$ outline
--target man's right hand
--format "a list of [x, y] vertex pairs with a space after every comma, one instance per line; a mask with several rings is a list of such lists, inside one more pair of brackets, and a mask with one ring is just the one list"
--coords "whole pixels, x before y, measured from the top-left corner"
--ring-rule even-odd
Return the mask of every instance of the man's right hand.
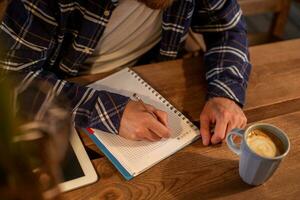
[[150, 105], [146, 104], [147, 109], [155, 114], [156, 118], [147, 111], [140, 102], [134, 101], [130, 101], [126, 106], [122, 117], [120, 126], [119, 131], [119, 135], [127, 139], [134, 140], [138, 140], [157, 141], [163, 138], [167, 138], [171, 136], [170, 130], [168, 127], [168, 117], [166, 112], [157, 109]]

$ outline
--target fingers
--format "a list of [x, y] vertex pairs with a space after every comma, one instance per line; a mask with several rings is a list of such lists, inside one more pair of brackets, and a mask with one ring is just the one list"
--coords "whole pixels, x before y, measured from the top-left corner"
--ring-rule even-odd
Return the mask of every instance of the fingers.
[[[151, 131], [158, 136], [162, 138], [169, 138], [170, 136], [170, 131], [165, 124], [167, 124], [167, 120], [165, 116], [159, 116], [158, 115], [159, 120], [151, 116], [152, 117], [148, 119], [148, 126]], [[162, 117], [164, 121], [165, 122], [160, 121], [160, 118]]]
[[159, 110], [154, 107], [150, 105], [146, 105], [147, 109], [146, 112], [150, 112], [149, 111], [153, 113], [154, 115], [153, 117], [158, 119], [164, 126], [168, 127], [168, 114], [165, 112], [161, 110]]
[[161, 123], [163, 123], [164, 126], [169, 127], [168, 124], [168, 116], [166, 112], [159, 110], [155, 110], [154, 112], [155, 114], [158, 118]]
[[131, 140], [140, 141], [145, 140], [153, 142], [161, 140], [161, 137], [160, 137], [154, 133], [150, 130], [146, 128], [142, 128], [140, 129], [136, 129], [136, 131], [131, 134], [126, 135], [126, 137], [124, 138]]
[[214, 144], [216, 144], [222, 141], [231, 130], [235, 128], [245, 128], [246, 124], [247, 124], [247, 120], [244, 114], [242, 113], [238, 116], [231, 116], [233, 115], [224, 116], [216, 121], [216, 126], [214, 131], [214, 135], [212, 137], [211, 142]]
[[245, 115], [244, 116], [244, 112], [240, 123], [240, 128], [244, 129], [246, 127], [247, 123], [247, 119]]
[[241, 113], [240, 115], [235, 117], [231, 117], [228, 123], [226, 134], [230, 132], [231, 130], [235, 128], [239, 128], [241, 129], [245, 128], [247, 123], [247, 119], [244, 114], [245, 113]]
[[144, 139], [148, 140], [152, 142], [158, 141], [161, 140], [161, 137], [159, 136], [155, 133], [150, 130], [149, 129], [147, 134], [146, 134]]
[[[131, 140], [135, 140], [137, 141], [141, 140], [156, 141], [160, 140], [162, 138], [166, 138], [170, 136], [170, 131], [167, 126], [168, 122], [168, 118], [166, 113], [162, 111], [156, 110], [152, 105], [147, 105], [143, 106], [140, 102], [134, 101], [130, 101], [126, 106], [121, 121], [119, 129], [119, 135], [124, 138]], [[146, 110], [145, 107], [146, 106]]]
[[228, 133], [232, 130], [236, 128], [244, 129], [246, 127], [247, 121], [247, 120], [241, 118], [241, 119], [232, 120], [228, 122], [228, 124], [226, 134]]
[[156, 108], [151, 105], [147, 104], [144, 105], [146, 106], [148, 111], [155, 112], [156, 110]]
[[225, 137], [227, 129], [228, 121], [229, 123], [228, 119], [224, 118], [219, 118], [216, 120], [216, 124], [213, 136], [212, 135], [211, 142], [212, 144], [216, 144], [222, 141]]
[[233, 123], [229, 121], [227, 127], [227, 131], [226, 129], [225, 135], [226, 137], [227, 133], [229, 133], [232, 129], [236, 128], [240, 128], [238, 126], [233, 124]]
[[203, 116], [200, 116], [200, 133], [202, 137], [203, 145], [207, 146], [208, 144], [209, 146], [211, 136], [210, 131], [210, 121], [207, 117]]
[[143, 128], [136, 129], [134, 133], [134, 134], [129, 135], [129, 138], [126, 139], [129, 139], [138, 141], [143, 140], [147, 140], [153, 142], [161, 140], [162, 138], [166, 138], [168, 133], [168, 129], [167, 129], [159, 122], [152, 117], [146, 117], [148, 118], [144, 119], [148, 121], [145, 123]]
[[168, 116], [166, 112], [156, 109], [152, 106], [151, 105], [147, 105], [147, 109], [151, 112], [153, 112], [155, 116], [156, 117], [152, 116], [148, 119], [149, 123], [149, 127], [148, 127], [152, 133], [153, 134], [154, 134], [161, 138], [169, 138], [171, 134], [168, 125]]
[[171, 134], [169, 129], [168, 126], [168, 116], [166, 112], [159, 110], [154, 107], [150, 105], [146, 104], [147, 109], [144, 113], [144, 117], [143, 124], [145, 128], [144, 132], [139, 134], [141, 139], [144, 140], [152, 141], [152, 142], [161, 140], [161, 138], [169, 138]]

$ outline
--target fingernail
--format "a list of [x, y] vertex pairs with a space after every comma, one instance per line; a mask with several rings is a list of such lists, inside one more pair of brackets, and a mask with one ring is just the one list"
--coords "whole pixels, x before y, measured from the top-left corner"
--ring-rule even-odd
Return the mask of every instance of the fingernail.
[[221, 142], [221, 140], [217, 139], [211, 142], [214, 144], [217, 144]]
[[204, 146], [208, 146], [209, 144], [209, 140], [207, 139], [203, 139], [203, 144]]

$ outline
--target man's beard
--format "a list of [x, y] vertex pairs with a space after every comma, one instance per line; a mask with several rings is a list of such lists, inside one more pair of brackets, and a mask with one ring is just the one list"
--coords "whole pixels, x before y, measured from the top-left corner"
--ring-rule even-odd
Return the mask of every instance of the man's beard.
[[174, 0], [138, 0], [138, 1], [143, 3], [148, 7], [152, 9], [164, 9], [168, 7], [172, 4]]

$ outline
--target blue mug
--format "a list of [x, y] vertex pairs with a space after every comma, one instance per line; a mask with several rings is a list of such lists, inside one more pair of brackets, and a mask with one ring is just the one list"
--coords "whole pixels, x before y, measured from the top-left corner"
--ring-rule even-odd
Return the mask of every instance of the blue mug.
[[[289, 140], [287, 136], [283, 131], [276, 127], [270, 124], [262, 123], [256, 123], [245, 130], [239, 129], [233, 129], [226, 137], [226, 141], [229, 148], [240, 157], [239, 162], [239, 173], [242, 180], [248, 184], [253, 185], [258, 185], [262, 184], [266, 181], [271, 177], [278, 167], [281, 161], [288, 153], [290, 148], [290, 144]], [[266, 157], [259, 155], [252, 150], [249, 146], [247, 142], [247, 137], [249, 133], [254, 130], [262, 130], [266, 131], [273, 136], [280, 140], [282, 144], [282, 151], [280, 155], [273, 157]], [[240, 146], [235, 143], [233, 139], [233, 135], [239, 137], [242, 139]]]

